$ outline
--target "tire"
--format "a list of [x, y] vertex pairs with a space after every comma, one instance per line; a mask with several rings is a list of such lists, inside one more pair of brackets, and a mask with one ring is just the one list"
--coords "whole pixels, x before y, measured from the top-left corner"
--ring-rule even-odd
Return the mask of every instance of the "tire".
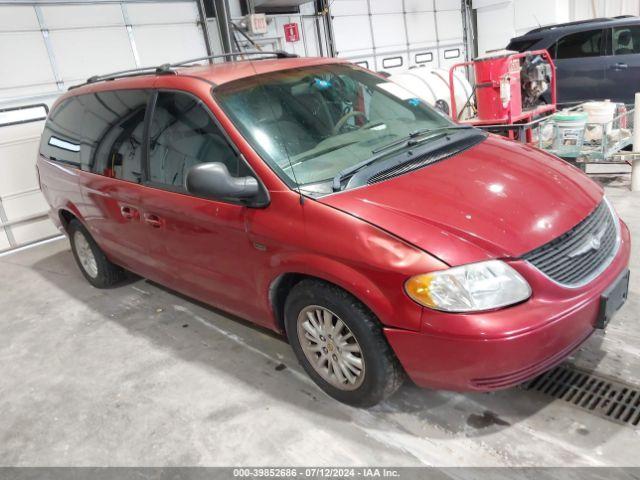
[[68, 232], [72, 249], [73, 255], [80, 270], [89, 283], [98, 288], [108, 288], [118, 283], [124, 279], [125, 275], [125, 270], [109, 261], [104, 253], [96, 243], [87, 230], [78, 220], [73, 220], [69, 223]]
[[285, 302], [285, 327], [288, 339], [299, 361], [316, 384], [330, 396], [344, 403], [357, 407], [370, 407], [382, 401], [395, 392], [404, 381], [404, 372], [385, 338], [379, 321], [361, 302], [340, 288], [325, 282], [309, 279], [294, 285]]

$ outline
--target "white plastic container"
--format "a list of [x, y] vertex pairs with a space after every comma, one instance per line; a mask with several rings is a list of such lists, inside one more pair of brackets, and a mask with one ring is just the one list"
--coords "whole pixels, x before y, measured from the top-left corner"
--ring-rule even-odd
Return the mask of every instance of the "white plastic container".
[[554, 140], [553, 149], [558, 156], [565, 158], [574, 158], [579, 156], [583, 146], [585, 129], [588, 118], [587, 114], [582, 112], [575, 112], [566, 110], [557, 113], [552, 117], [556, 127], [556, 135]]
[[601, 127], [606, 125], [606, 134], [611, 133], [613, 119], [617, 108], [617, 104], [608, 100], [603, 101], [597, 101], [584, 103], [582, 106], [584, 111], [588, 116], [587, 123], [592, 124], [596, 124]]

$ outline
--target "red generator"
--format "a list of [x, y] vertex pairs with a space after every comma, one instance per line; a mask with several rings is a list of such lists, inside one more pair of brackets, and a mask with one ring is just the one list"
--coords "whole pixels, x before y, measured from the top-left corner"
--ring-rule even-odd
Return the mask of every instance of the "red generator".
[[[556, 81], [555, 66], [549, 54], [545, 49], [520, 53], [509, 51], [493, 52], [472, 61], [457, 64], [451, 67], [449, 73], [452, 116], [455, 121], [486, 128], [497, 133], [503, 133], [512, 138], [520, 131], [520, 140], [531, 141], [531, 130], [525, 126], [535, 119], [545, 116], [556, 111]], [[473, 114], [460, 121], [459, 109], [456, 101], [454, 75], [455, 70], [464, 67], [472, 67], [475, 82], [471, 96], [460, 110], [471, 108]]]

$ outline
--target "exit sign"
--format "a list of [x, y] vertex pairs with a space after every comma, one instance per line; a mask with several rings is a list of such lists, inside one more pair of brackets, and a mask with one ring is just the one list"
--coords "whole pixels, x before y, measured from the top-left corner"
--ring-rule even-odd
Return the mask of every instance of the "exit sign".
[[287, 42], [298, 42], [300, 39], [299, 28], [297, 23], [289, 23], [284, 25], [285, 38]]

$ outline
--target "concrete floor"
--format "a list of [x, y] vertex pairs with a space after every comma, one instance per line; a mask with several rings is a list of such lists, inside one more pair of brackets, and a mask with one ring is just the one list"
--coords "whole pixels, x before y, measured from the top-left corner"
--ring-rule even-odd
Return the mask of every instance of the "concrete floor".
[[[287, 344], [278, 338], [139, 279], [106, 292], [92, 288], [81, 276], [72, 259], [66, 239], [5, 256], [0, 261], [0, 465], [60, 466], [289, 465], [459, 465], [571, 466], [576, 465], [640, 465], [640, 433], [531, 392], [515, 389], [489, 394], [462, 394], [422, 390], [407, 384], [387, 402], [368, 411], [349, 408], [325, 396], [302, 372]], [[594, 335], [573, 360], [576, 364], [640, 385], [640, 268], [637, 242], [632, 257], [633, 276], [629, 301], [609, 326], [606, 336]], [[640, 196], [617, 186], [607, 191], [635, 237], [640, 239]]]

